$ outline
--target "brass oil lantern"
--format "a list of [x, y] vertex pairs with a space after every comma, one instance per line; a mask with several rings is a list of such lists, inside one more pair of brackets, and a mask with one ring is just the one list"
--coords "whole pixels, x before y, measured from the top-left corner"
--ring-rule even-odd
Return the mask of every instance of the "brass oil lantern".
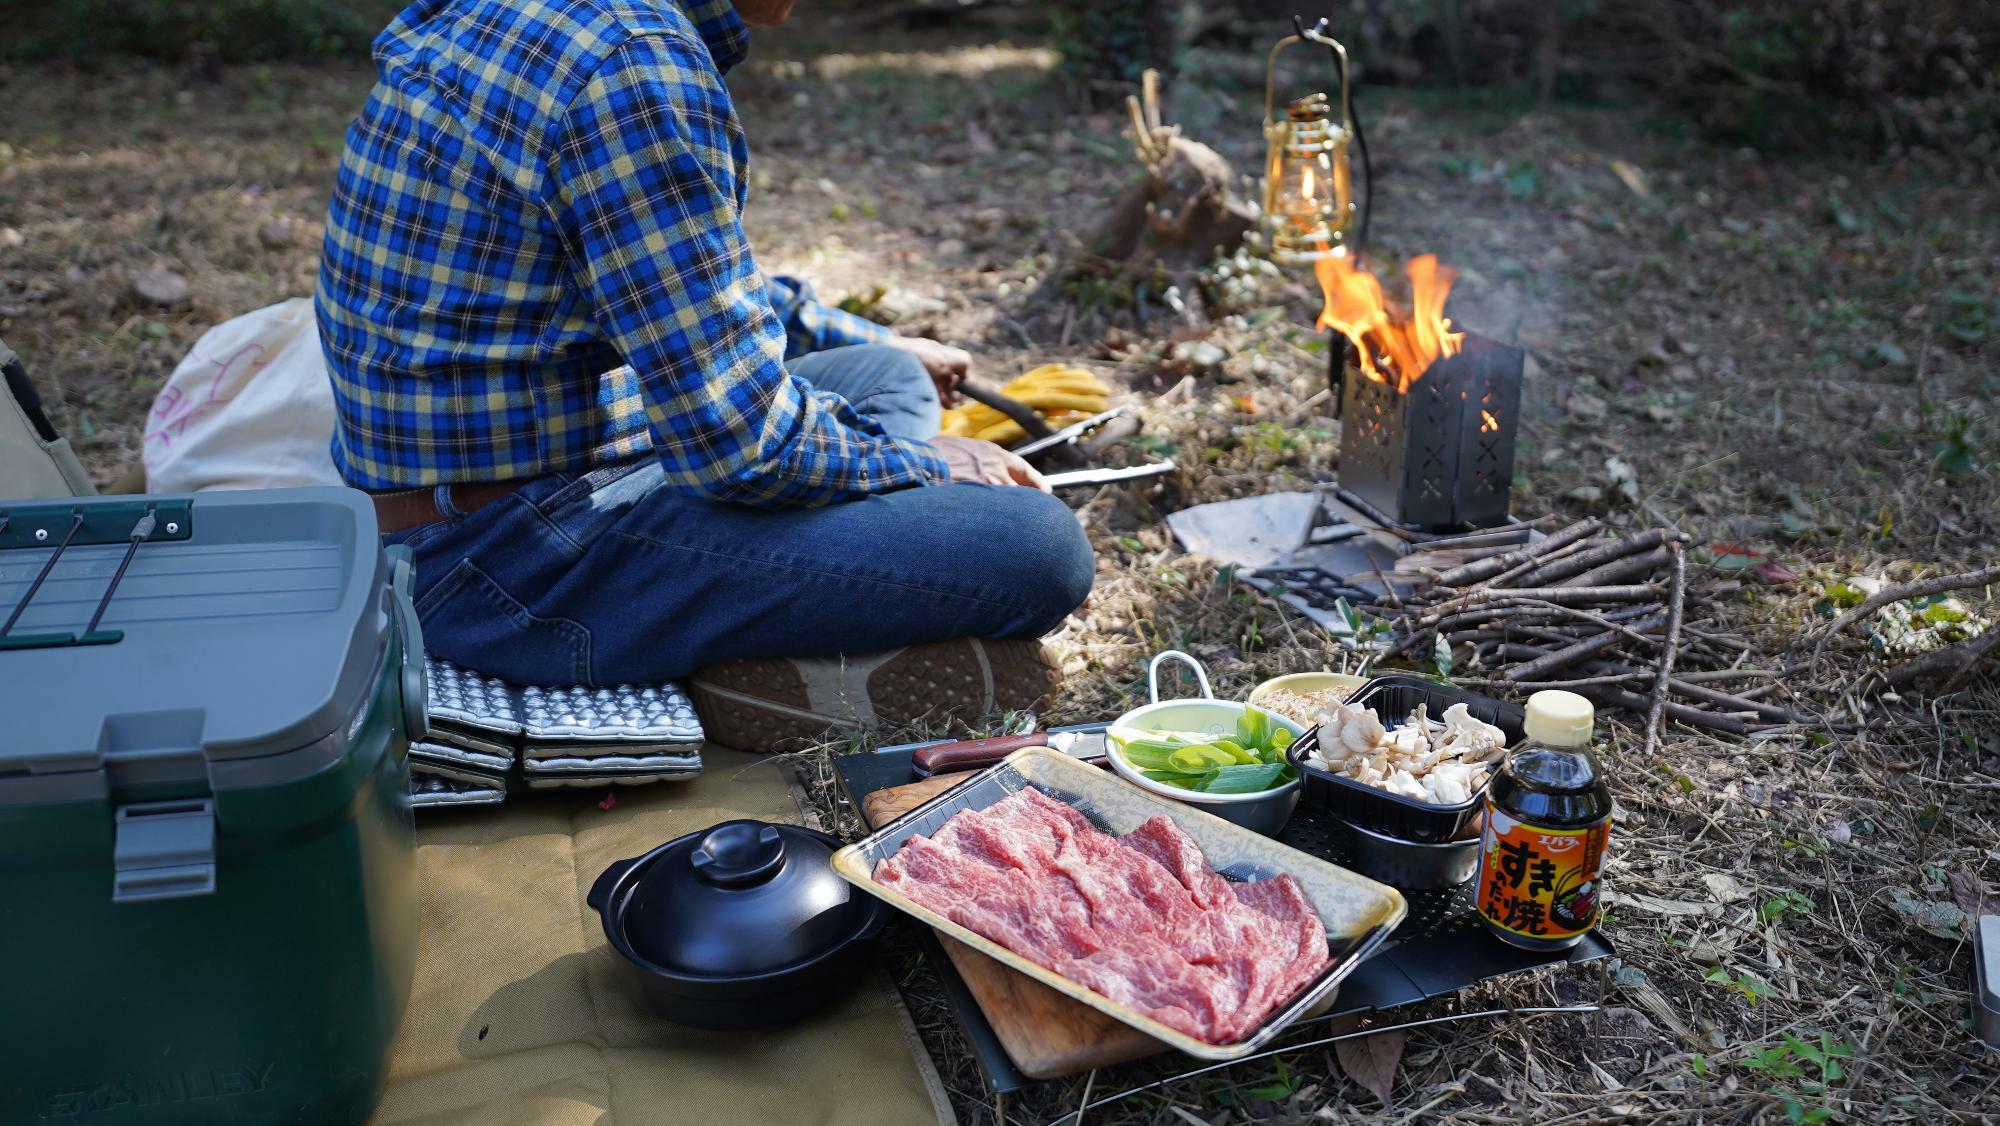
[[[1273, 258], [1280, 263], [1304, 263], [1357, 253], [1365, 238], [1367, 214], [1364, 200], [1358, 232], [1348, 153], [1350, 141], [1356, 142], [1366, 171], [1367, 153], [1352, 107], [1348, 58], [1344, 45], [1325, 34], [1325, 19], [1310, 28], [1295, 19], [1295, 34], [1279, 40], [1268, 55], [1264, 126], [1268, 149], [1263, 201], [1264, 221], [1270, 237]], [[1334, 119], [1335, 107], [1321, 91], [1285, 103], [1282, 116], [1274, 114], [1277, 58], [1286, 47], [1306, 42], [1327, 46], [1335, 62], [1339, 79], [1338, 119]]]

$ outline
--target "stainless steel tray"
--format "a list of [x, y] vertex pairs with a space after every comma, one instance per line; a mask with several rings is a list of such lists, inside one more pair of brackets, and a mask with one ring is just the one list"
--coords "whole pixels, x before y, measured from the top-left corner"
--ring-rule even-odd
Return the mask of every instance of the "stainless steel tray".
[[[1198, 1059], [1229, 1060], [1253, 1053], [1293, 1022], [1331, 1001], [1342, 980], [1383, 943], [1408, 912], [1398, 891], [1189, 806], [1152, 796], [1103, 771], [1044, 747], [1021, 750], [863, 839], [838, 851], [831, 861], [836, 872], [851, 883], [988, 956]], [[1332, 961], [1327, 969], [1241, 1040], [1226, 1044], [1210, 1044], [1162, 1024], [1023, 957], [875, 882], [872, 871], [913, 836], [934, 834], [958, 811], [985, 808], [1029, 786], [1072, 807], [1101, 829], [1122, 837], [1156, 814], [1165, 813], [1197, 843], [1215, 872], [1237, 882], [1289, 874], [1299, 881], [1326, 929]]]

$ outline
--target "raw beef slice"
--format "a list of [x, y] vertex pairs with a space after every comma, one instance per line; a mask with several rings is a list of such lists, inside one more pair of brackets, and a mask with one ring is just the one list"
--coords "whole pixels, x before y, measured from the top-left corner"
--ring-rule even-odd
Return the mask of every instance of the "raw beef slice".
[[1156, 816], [1122, 839], [1105, 834], [1068, 806], [1030, 787], [983, 810], [959, 812], [930, 838], [914, 837], [876, 868], [875, 878], [909, 899], [1127, 1007], [1202, 1040], [1218, 1043], [1240, 1040], [1321, 972], [1329, 961], [1324, 928], [1296, 880], [1289, 876], [1235, 884], [1211, 870], [1197, 845], [1167, 815]]

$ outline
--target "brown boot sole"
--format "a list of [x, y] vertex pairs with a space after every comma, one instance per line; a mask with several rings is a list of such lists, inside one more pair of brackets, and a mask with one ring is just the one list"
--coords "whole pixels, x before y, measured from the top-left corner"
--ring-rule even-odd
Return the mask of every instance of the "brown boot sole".
[[707, 735], [723, 745], [754, 751], [796, 750], [822, 740], [831, 732], [979, 717], [1042, 708], [1060, 682], [1060, 671], [1040, 641], [959, 639], [846, 658], [762, 658], [726, 662], [698, 670], [688, 688]]

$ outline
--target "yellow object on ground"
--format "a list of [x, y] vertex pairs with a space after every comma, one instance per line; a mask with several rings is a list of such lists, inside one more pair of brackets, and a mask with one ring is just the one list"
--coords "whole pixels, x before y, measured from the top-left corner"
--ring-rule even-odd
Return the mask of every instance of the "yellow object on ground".
[[[1110, 388], [1094, 374], [1083, 368], [1057, 363], [1040, 366], [1018, 376], [1000, 389], [1003, 394], [1033, 408], [1054, 425], [1069, 422], [1073, 416], [1099, 413], [1109, 408]], [[944, 412], [942, 435], [977, 438], [1009, 446], [1027, 437], [1025, 429], [992, 406], [969, 402]]]
[[611, 862], [638, 856], [681, 834], [736, 817], [798, 822], [799, 810], [778, 762], [709, 745], [703, 751], [705, 774], [693, 780], [618, 790], [614, 809], [600, 810], [598, 790], [512, 798], [502, 807], [419, 813], [420, 940], [415, 985], [394, 1049], [389, 1083], [373, 1126], [641, 1126], [692, 1123], [932, 1126], [953, 1121], [943, 1089], [893, 987], [878, 971], [832, 1009], [798, 1024], [760, 1031], [714, 1032], [681, 1027], [646, 1015], [626, 995], [597, 913], [584, 903], [590, 883]]

